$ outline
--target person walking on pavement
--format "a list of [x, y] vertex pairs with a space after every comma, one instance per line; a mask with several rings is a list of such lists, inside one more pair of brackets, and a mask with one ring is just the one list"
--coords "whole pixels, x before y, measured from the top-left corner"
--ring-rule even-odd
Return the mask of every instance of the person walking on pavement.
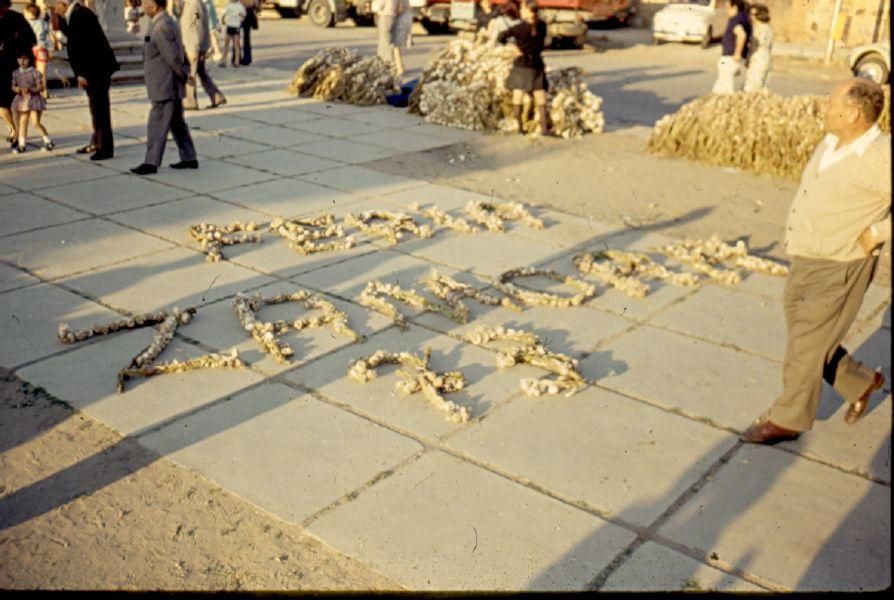
[[826, 117], [826, 135], [807, 164], [788, 215], [785, 236], [786, 251], [793, 259], [783, 295], [788, 337], [783, 366], [783, 392], [768, 411], [739, 436], [743, 442], [769, 444], [797, 438], [800, 433], [811, 429], [818, 410], [823, 379], [831, 385], [848, 403], [844, 422], [852, 425], [865, 414], [871, 395], [883, 386], [885, 377], [853, 359], [840, 344], [856, 317], [876, 267], [880, 245], [891, 238], [891, 135], [882, 133], [876, 122], [883, 109], [884, 93], [880, 85], [865, 79], [852, 79], [836, 85], [831, 94]]
[[219, 62], [224, 57], [220, 47], [218, 35], [220, 31], [220, 22], [215, 4], [213, 0], [201, 0], [205, 6], [208, 16], [211, 47], [214, 53], [212, 60]]
[[240, 39], [242, 23], [246, 16], [246, 11], [240, 0], [229, 0], [221, 19], [222, 23], [225, 28], [225, 33], [223, 54], [223, 58], [219, 64], [220, 67], [225, 67], [230, 53], [230, 46], [232, 43], [232, 66], [236, 67], [240, 66], [241, 58], [240, 48], [241, 44]]
[[736, 76], [740, 73], [743, 62], [747, 57], [752, 30], [752, 26], [749, 18], [745, 0], [731, 0], [728, 11], [729, 17], [726, 29], [722, 38], [722, 55], [718, 62], [718, 76], [711, 93], [730, 94], [736, 92]]
[[180, 20], [180, 29], [185, 56], [189, 66], [190, 79], [187, 83], [185, 89], [186, 97], [183, 103], [184, 110], [198, 110], [197, 91], [196, 79], [199, 79], [206, 93], [211, 99], [210, 109], [226, 103], [225, 98], [211, 78], [206, 68], [206, 56], [211, 47], [210, 40], [211, 36], [208, 16], [206, 8], [202, 0], [181, 0], [182, 4]]
[[259, 4], [258, 0], [241, 0], [246, 12], [245, 18], [243, 20], [241, 25], [242, 31], [242, 51], [239, 65], [247, 66], [252, 63], [251, 30], [260, 28], [257, 14], [259, 10]]
[[92, 153], [90, 159], [96, 161], [110, 159], [114, 154], [114, 149], [109, 92], [112, 74], [120, 68], [113, 51], [95, 14], [89, 9], [81, 5], [79, 0], [57, 0], [53, 8], [59, 19], [60, 28], [67, 38], [67, 48], [70, 65], [77, 79], [78, 87], [86, 91], [92, 121], [93, 133], [89, 144], [77, 150], [79, 154]]
[[144, 49], [144, 73], [148, 95], [153, 105], [149, 114], [147, 150], [144, 162], [130, 171], [137, 175], [155, 174], [162, 161], [167, 135], [170, 130], [178, 149], [181, 161], [170, 165], [174, 169], [198, 169], [198, 163], [193, 141], [183, 115], [184, 84], [191, 79], [185, 57], [179, 29], [176, 21], [165, 11], [168, 0], [143, 0], [143, 7], [151, 22]]
[[13, 73], [19, 68], [18, 59], [23, 51], [30, 51], [36, 43], [36, 38], [32, 29], [23, 15], [11, 9], [11, 0], [0, 0], [0, 116], [8, 128], [7, 143], [15, 149], [18, 145], [18, 139], [17, 126], [13, 117], [11, 109], [13, 101], [16, 95], [12, 88]]

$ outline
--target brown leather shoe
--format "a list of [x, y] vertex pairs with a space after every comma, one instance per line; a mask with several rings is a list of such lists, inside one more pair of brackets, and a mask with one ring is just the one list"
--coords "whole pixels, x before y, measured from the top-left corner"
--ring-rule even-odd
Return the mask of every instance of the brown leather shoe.
[[763, 420], [753, 424], [739, 436], [741, 441], [749, 443], [754, 443], [771, 445], [781, 441], [792, 440], [796, 439], [800, 434], [800, 432], [780, 427], [767, 420]]
[[878, 390], [884, 385], [885, 379], [881, 373], [876, 372], [872, 383], [865, 393], [861, 396], [859, 400], [849, 406], [845, 414], [845, 422], [848, 424], [853, 424], [861, 418], [865, 413], [868, 407], [869, 400], [873, 393]]

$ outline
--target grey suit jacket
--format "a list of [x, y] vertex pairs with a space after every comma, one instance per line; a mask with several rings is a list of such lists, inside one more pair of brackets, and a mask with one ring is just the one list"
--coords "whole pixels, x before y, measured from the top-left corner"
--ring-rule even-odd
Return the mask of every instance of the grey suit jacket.
[[184, 85], [189, 72], [185, 58], [178, 23], [164, 11], [152, 18], [152, 20], [144, 47], [144, 75], [149, 98], [155, 103], [184, 97]]
[[180, 19], [180, 27], [184, 50], [187, 55], [197, 55], [206, 53], [211, 47], [207, 8], [201, 0], [185, 0], [183, 4]]

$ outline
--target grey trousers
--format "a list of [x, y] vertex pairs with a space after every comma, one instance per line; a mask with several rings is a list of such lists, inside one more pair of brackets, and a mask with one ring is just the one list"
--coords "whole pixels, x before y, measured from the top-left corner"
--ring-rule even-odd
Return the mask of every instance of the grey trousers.
[[785, 286], [784, 306], [788, 337], [783, 367], [783, 392], [766, 415], [770, 421], [778, 426], [797, 431], [805, 431], [811, 429], [817, 413], [823, 380], [827, 381], [848, 403], [854, 403], [870, 388], [875, 372], [852, 358], [840, 344], [857, 315], [875, 268], [877, 256], [848, 262], [800, 258], [792, 259], [790, 274]]
[[194, 80], [199, 80], [206, 93], [216, 105], [223, 96], [223, 95], [213, 81], [207, 71], [206, 66], [206, 58], [204, 54], [200, 53], [195, 61], [189, 61], [190, 74], [193, 76], [193, 83], [187, 82], [185, 86], [185, 92], [186, 96], [182, 105], [194, 108], [198, 108], [197, 93], [197, 86]]
[[146, 157], [144, 162], [158, 167], [161, 163], [166, 143], [168, 131], [170, 131], [177, 146], [181, 160], [196, 160], [196, 153], [189, 129], [184, 119], [183, 112], [182, 99], [178, 99], [152, 103], [148, 124], [148, 139]]

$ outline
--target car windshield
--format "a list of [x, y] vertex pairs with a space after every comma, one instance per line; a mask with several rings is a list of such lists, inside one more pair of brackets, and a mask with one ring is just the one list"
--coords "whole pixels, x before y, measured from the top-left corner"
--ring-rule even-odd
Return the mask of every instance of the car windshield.
[[690, 4], [697, 5], [706, 6], [710, 5], [711, 0], [671, 0], [671, 4]]

